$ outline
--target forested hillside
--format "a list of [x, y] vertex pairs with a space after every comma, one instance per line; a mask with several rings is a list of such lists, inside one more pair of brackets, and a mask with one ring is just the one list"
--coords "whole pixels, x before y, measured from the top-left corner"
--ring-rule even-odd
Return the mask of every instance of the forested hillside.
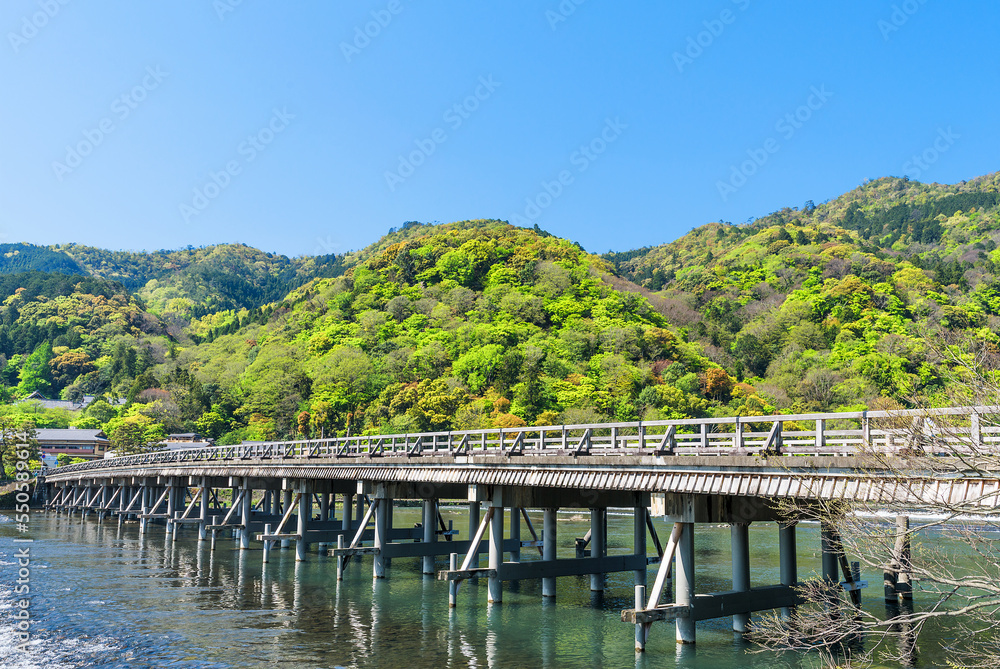
[[996, 174], [951, 187], [891, 178], [875, 180], [829, 203], [779, 211], [746, 225], [709, 224], [670, 244], [623, 254], [605, 254], [622, 275], [663, 297], [655, 302], [667, 319], [702, 344], [707, 355], [742, 379], [748, 379], [782, 408], [810, 410], [855, 403], [869, 404], [881, 396], [908, 403], [922, 397], [931, 402], [945, 390], [936, 367], [940, 334], [959, 331], [980, 341], [996, 343], [1000, 309], [996, 246], [1000, 236], [1000, 217], [997, 206], [1000, 177]]
[[197, 431], [225, 442], [282, 437], [446, 429], [858, 408], [864, 406], [950, 402], [951, 380], [942, 341], [960, 336], [996, 350], [1000, 320], [998, 176], [992, 175], [951, 187], [889, 178], [872, 181], [830, 202], [785, 209], [743, 225], [709, 223], [666, 245], [594, 257], [572, 241], [490, 219], [437, 225], [408, 222], [363, 250], [343, 256], [289, 259], [239, 245], [149, 253], [111, 252], [72, 245], [48, 248], [7, 244], [3, 271], [35, 267], [62, 273], [25, 272], [0, 276], [0, 380], [10, 400], [39, 389], [50, 396], [92, 394], [106, 397], [78, 416], [34, 413], [34, 421], [104, 427], [123, 448], [140, 447], [168, 432]]

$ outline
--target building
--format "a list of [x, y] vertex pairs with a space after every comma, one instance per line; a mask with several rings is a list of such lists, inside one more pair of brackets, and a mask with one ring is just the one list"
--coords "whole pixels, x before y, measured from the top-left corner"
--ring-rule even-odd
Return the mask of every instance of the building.
[[28, 403], [29, 402], [34, 403], [43, 408], [50, 409], [55, 409], [59, 408], [74, 411], [80, 410], [85, 408], [96, 399], [90, 395], [84, 395], [81, 400], [77, 401], [48, 399], [40, 393], [36, 391], [25, 397], [14, 404]]
[[43, 454], [55, 456], [66, 454], [72, 457], [88, 459], [97, 459], [104, 458], [110, 443], [107, 436], [99, 429], [80, 429], [76, 428], [58, 429], [43, 428], [36, 430], [36, 436], [40, 450]]

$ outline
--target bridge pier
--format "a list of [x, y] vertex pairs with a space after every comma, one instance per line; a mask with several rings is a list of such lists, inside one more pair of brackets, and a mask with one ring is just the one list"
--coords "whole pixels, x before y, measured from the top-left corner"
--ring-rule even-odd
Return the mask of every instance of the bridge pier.
[[388, 495], [384, 484], [378, 484], [375, 489], [375, 493], [372, 502], [375, 506], [374, 514], [375, 518], [374, 545], [376, 551], [373, 562], [373, 579], [379, 579], [385, 578], [385, 557], [382, 550], [388, 541], [389, 510], [393, 502]]
[[240, 541], [240, 550], [248, 550], [250, 547], [251, 530], [250, 525], [252, 513], [252, 503], [253, 489], [250, 483], [245, 478], [241, 487], [242, 495], [240, 514], [240, 521], [242, 526], [239, 531]]
[[[543, 510], [543, 553], [542, 560], [548, 562], [554, 562], [557, 558], [557, 508], [550, 507]], [[550, 576], [542, 577], [542, 594], [543, 598], [555, 598], [557, 589], [557, 578]]]
[[307, 557], [308, 544], [306, 536], [312, 511], [312, 487], [308, 481], [299, 481], [299, 502], [297, 522], [296, 559], [297, 562], [305, 561]]
[[[750, 568], [749, 523], [738, 522], [730, 524], [732, 556], [732, 591], [737, 592], [746, 592], [750, 590]], [[733, 631], [742, 634], [747, 632], [750, 620], [750, 613], [734, 613], [733, 618]]]
[[501, 489], [496, 489], [489, 505], [492, 512], [489, 530], [489, 550], [488, 567], [490, 571], [488, 578], [488, 603], [502, 603], [502, 584], [498, 572], [503, 561], [504, 509]]
[[[798, 582], [797, 571], [797, 563], [796, 522], [779, 522], [779, 562], [780, 582], [783, 586], [792, 587]], [[795, 607], [790, 605], [779, 609], [783, 619], [790, 619]]]
[[[282, 491], [282, 503], [281, 512], [287, 514], [292, 505], [293, 497], [293, 491], [289, 488], [284, 488]], [[289, 539], [285, 538], [280, 540], [280, 549], [288, 548], [292, 545]]]
[[[693, 607], [695, 594], [694, 535], [695, 524], [691, 522], [682, 522], [680, 530], [680, 534], [676, 550], [675, 602], [679, 606], [689, 608]], [[675, 618], [676, 638], [678, 644], [693, 644], [696, 640], [695, 622], [694, 617], [689, 615]]]
[[[607, 556], [607, 508], [591, 508], [591, 558], [603, 558]], [[593, 573], [591, 576], [591, 592], [603, 592], [605, 589], [605, 573]]]
[[[422, 520], [423, 542], [427, 544], [434, 544], [437, 540], [437, 525], [439, 504], [437, 499], [425, 499], [422, 503]], [[435, 572], [434, 566], [436, 557], [432, 554], [425, 554], [422, 559], [422, 573], [425, 575], [433, 575]]]
[[207, 537], [208, 511], [209, 497], [208, 478], [203, 475], [200, 479], [200, 490], [199, 494], [200, 498], [199, 519], [198, 529], [199, 531], [199, 542], [205, 541]]

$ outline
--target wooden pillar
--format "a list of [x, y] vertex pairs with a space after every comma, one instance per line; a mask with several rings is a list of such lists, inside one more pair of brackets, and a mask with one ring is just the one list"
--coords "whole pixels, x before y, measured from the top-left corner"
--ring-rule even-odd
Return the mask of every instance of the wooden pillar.
[[[374, 514], [375, 518], [374, 544], [375, 548], [380, 550], [388, 541], [388, 508], [392, 501], [388, 497], [385, 484], [379, 484], [376, 489], [375, 500], [378, 504]], [[385, 557], [379, 552], [374, 555], [373, 566], [373, 579], [385, 578]], [[359, 500], [364, 498], [359, 495]]]
[[[634, 508], [633, 519], [633, 531], [634, 537], [633, 541], [634, 549], [634, 554], [645, 558], [647, 554], [647, 533], [646, 522], [647, 510], [644, 505], [637, 504]], [[643, 568], [634, 571], [634, 586], [645, 586], [647, 578], [647, 571], [644, 565]]]
[[[329, 521], [331, 513], [330, 500], [330, 493], [321, 493], [319, 496], [320, 514], [319, 512], [320, 522], [325, 523]], [[328, 545], [324, 542], [320, 542], [317, 544], [321, 551]]]
[[[779, 523], [779, 541], [780, 581], [782, 585], [794, 587], [797, 583], [797, 565], [796, 524], [792, 523], [787, 524]], [[794, 607], [782, 607], [780, 612], [782, 617], [787, 620], [791, 617]]]
[[301, 495], [299, 499], [297, 522], [297, 530], [298, 538], [296, 542], [296, 561], [305, 561], [308, 548], [306, 537], [309, 521], [311, 517], [312, 503], [312, 497], [309, 484], [304, 482], [300, 483]]
[[[591, 510], [591, 556], [597, 558], [605, 557], [607, 553], [607, 512], [606, 508], [595, 508]], [[591, 592], [602, 592], [605, 588], [605, 573], [596, 573], [591, 575]]]
[[[748, 523], [732, 523], [731, 527], [732, 577], [732, 590], [738, 592], [747, 592], [750, 588], [750, 560]], [[733, 631], [740, 633], [747, 633], [750, 617], [748, 613], [733, 614]]]
[[[694, 545], [694, 533], [695, 523], [681, 523], [681, 534], [678, 541], [676, 552], [676, 595], [675, 600], [678, 605], [687, 606], [693, 606], [695, 590]], [[694, 619], [690, 617], [676, 618], [676, 640], [678, 644], [694, 644], [696, 639]]]
[[[543, 530], [542, 534], [543, 544], [543, 554], [542, 559], [545, 561], [555, 561], [557, 558], [557, 508], [545, 508], [543, 511]], [[557, 581], [556, 577], [543, 577], [542, 582], [542, 596], [553, 598], [556, 596], [556, 585]]]
[[[504, 507], [502, 503], [502, 492], [498, 489], [490, 503], [493, 513], [490, 523], [489, 542], [489, 560], [488, 567], [492, 570], [499, 570], [503, 562], [504, 518]], [[490, 576], [488, 580], [488, 601], [492, 603], [502, 603], [502, 583], [498, 576]]]
[[[431, 499], [424, 499], [422, 505], [422, 519], [423, 543], [430, 544], [436, 543], [437, 538], [436, 529], [437, 525], [438, 505], [437, 500]], [[422, 559], [422, 573], [426, 575], [434, 575], [434, 570], [435, 556], [431, 555], [425, 555]]]

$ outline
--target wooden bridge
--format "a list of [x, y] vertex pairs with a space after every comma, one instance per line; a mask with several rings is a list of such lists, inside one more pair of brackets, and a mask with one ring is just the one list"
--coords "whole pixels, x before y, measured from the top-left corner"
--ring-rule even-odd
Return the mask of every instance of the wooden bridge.
[[[791, 415], [514, 428], [257, 443], [148, 453], [59, 467], [40, 476], [48, 510], [139, 520], [140, 533], [161, 522], [174, 538], [185, 527], [197, 528], [199, 539], [214, 542], [220, 532], [236, 534], [243, 550], [261, 542], [266, 563], [273, 548], [295, 546], [297, 560], [307, 560], [311, 545], [338, 557], [338, 578], [351, 561], [372, 555], [374, 578], [382, 578], [391, 558], [421, 558], [423, 574], [434, 574], [437, 557], [450, 558], [449, 568], [436, 574], [449, 582], [453, 606], [462, 580], [487, 577], [489, 602], [502, 602], [504, 580], [541, 579], [543, 597], [554, 597], [559, 576], [590, 574], [592, 591], [604, 591], [606, 573], [634, 571], [636, 607], [622, 613], [623, 620], [635, 625], [637, 650], [643, 650], [651, 622], [674, 619], [678, 643], [694, 643], [696, 621], [731, 615], [735, 632], [745, 632], [751, 612], [779, 608], [787, 614], [798, 601], [795, 518], [779, 517], [775, 502], [790, 498], [805, 503], [842, 498], [915, 503], [941, 499], [1000, 507], [1000, 481], [979, 476], [940, 477], [930, 465], [905, 481], [871, 468], [870, 455], [925, 457], [931, 462], [1000, 448], [1000, 427], [984, 426], [983, 416], [997, 413], [997, 407], [964, 407], [934, 410]], [[730, 523], [732, 544], [732, 590], [697, 594], [694, 577], [694, 536], [697, 523]], [[780, 549], [780, 584], [751, 588], [748, 525], [752, 522], [776, 522]], [[822, 575], [859, 598], [865, 583], [849, 564], [833, 528], [822, 527]], [[573, 539], [575, 558], [557, 558], [557, 509], [589, 509], [592, 527], [586, 537]], [[629, 554], [608, 554], [607, 509], [624, 507], [633, 511], [634, 541]], [[413, 529], [392, 526], [394, 501], [420, 500], [423, 522]], [[468, 505], [468, 529], [464, 533], [443, 521], [437, 507], [448, 499]], [[665, 543], [657, 534], [650, 517], [663, 517], [674, 524]], [[544, 510], [540, 532], [531, 523], [527, 508]], [[646, 594], [647, 566], [658, 563], [655, 580]], [[656, 549], [649, 557], [648, 539]]]

